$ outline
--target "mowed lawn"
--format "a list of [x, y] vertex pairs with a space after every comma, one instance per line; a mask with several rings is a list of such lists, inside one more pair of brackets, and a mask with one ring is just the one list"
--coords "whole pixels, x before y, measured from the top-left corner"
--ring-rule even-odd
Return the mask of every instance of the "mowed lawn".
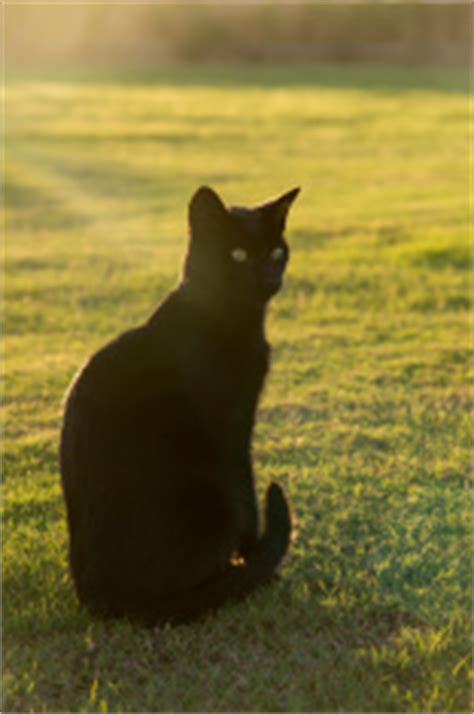
[[[4, 504], [4, 710], [11, 712], [293, 711], [398, 712], [471, 712], [470, 685], [469, 305], [469, 104], [467, 72], [459, 70], [321, 67], [181, 67], [142, 72], [58, 72], [6, 77], [6, 246]], [[292, 252], [284, 289], [268, 310], [268, 336], [273, 345], [273, 364], [261, 404], [253, 448], [260, 496], [272, 478], [286, 488], [294, 514], [295, 538], [278, 583], [191, 626], [149, 631], [123, 622], [98, 623], [78, 608], [68, 573], [66, 526], [56, 458], [64, 392], [75, 371], [92, 351], [119, 332], [145, 319], [176, 281], [185, 247], [187, 200], [204, 183], [215, 187], [229, 203], [254, 203], [300, 184], [303, 191], [292, 209], [288, 234]]]

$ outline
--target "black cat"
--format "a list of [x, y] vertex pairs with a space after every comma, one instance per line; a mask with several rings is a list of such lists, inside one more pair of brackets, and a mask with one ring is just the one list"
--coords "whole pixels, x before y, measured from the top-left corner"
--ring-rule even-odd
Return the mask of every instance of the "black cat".
[[251, 461], [251, 439], [257, 402], [268, 369], [269, 347], [264, 335], [265, 308], [269, 298], [279, 290], [289, 253], [283, 234], [287, 213], [299, 189], [253, 208], [226, 208], [212, 188], [200, 187], [189, 205], [190, 239], [181, 282], [146, 323], [119, 336], [92, 356], [76, 377], [68, 393], [61, 436], [60, 461], [70, 537], [70, 563], [79, 601], [101, 616], [125, 616], [150, 624], [189, 621], [229, 600], [238, 600], [271, 579], [288, 547], [291, 527], [288, 505], [280, 486], [271, 483], [266, 495], [265, 526], [260, 535]]

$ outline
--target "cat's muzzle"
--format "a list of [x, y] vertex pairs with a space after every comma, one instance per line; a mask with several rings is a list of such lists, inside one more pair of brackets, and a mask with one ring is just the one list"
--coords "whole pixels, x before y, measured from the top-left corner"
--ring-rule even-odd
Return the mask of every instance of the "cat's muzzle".
[[279, 277], [269, 277], [265, 279], [262, 283], [262, 291], [266, 299], [269, 299], [279, 291], [282, 285], [282, 278], [278, 276]]

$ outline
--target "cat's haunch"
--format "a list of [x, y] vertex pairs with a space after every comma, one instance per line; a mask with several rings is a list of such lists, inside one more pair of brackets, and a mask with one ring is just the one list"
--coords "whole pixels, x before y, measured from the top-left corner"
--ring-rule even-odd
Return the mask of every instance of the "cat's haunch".
[[260, 529], [251, 459], [251, 439], [258, 399], [268, 370], [270, 349], [264, 334], [265, 305], [279, 289], [290, 252], [283, 234], [288, 211], [300, 189], [296, 189], [252, 208], [227, 207], [210, 187], [200, 187], [189, 203], [189, 243], [180, 283], [145, 323], [120, 335], [93, 355], [76, 376], [67, 395], [60, 445], [60, 468], [69, 528], [71, 571], [80, 602], [102, 617], [127, 617], [149, 625], [190, 621], [228, 601], [240, 599], [271, 579], [288, 548], [291, 526], [289, 509], [281, 487], [273, 483], [266, 492], [265, 523]]

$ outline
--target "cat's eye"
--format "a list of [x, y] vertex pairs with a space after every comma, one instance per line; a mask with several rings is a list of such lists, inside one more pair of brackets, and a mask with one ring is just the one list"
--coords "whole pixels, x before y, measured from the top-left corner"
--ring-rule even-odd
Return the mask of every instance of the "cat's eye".
[[279, 260], [283, 257], [284, 253], [284, 251], [283, 247], [279, 246], [277, 247], [276, 247], [271, 251], [270, 256], [274, 261]]
[[240, 248], [235, 248], [231, 253], [233, 260], [240, 263], [244, 262], [247, 258], [247, 253], [244, 249]]

